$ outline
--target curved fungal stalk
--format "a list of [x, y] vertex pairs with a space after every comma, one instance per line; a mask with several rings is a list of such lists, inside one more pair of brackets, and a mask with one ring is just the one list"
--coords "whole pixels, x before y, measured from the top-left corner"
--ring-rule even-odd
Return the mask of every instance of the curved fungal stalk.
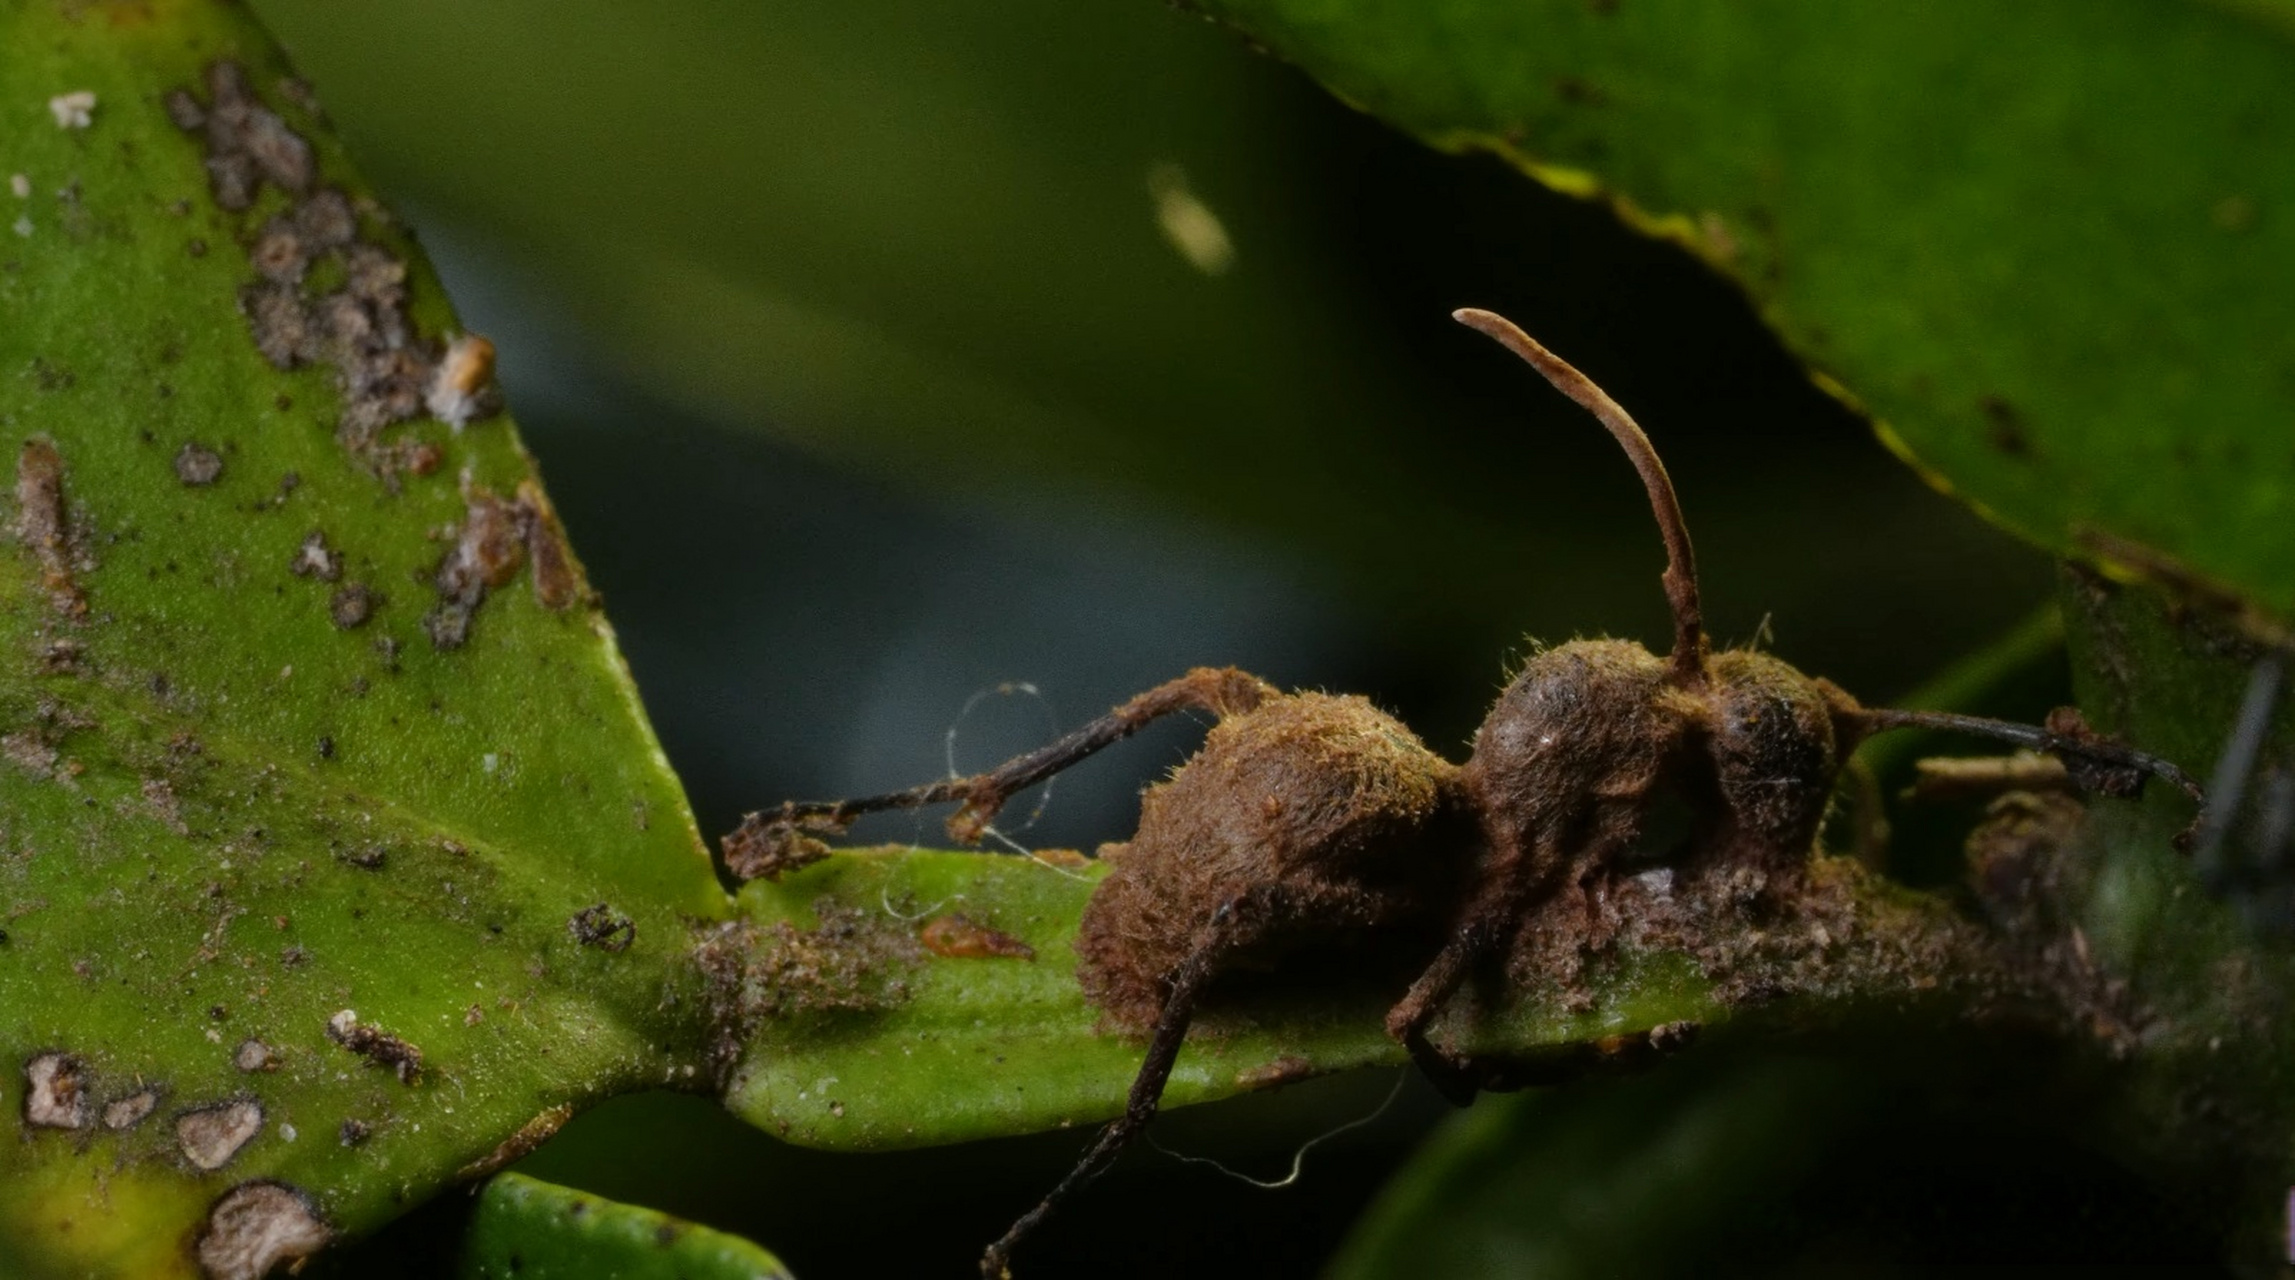
[[1542, 374], [1553, 386], [1592, 414], [1617, 439], [1643, 480], [1670, 559], [1662, 580], [1675, 622], [1675, 644], [1670, 656], [1671, 678], [1683, 687], [1698, 687], [1706, 682], [1706, 649], [1694, 553], [1674, 488], [1663, 464], [1645, 433], [1625, 410], [1591, 380], [1502, 316], [1473, 307], [1453, 311], [1453, 319], [1496, 340]]

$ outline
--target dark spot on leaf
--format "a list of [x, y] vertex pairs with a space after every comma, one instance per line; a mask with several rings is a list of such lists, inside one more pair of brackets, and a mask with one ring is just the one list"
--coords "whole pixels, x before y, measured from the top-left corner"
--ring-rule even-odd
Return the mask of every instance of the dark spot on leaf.
[[213, 484], [219, 477], [223, 468], [223, 461], [219, 454], [195, 442], [187, 441], [173, 460], [175, 471], [181, 483], [191, 487], [201, 487]]
[[168, 91], [163, 97], [163, 106], [170, 120], [177, 128], [186, 132], [193, 132], [202, 129], [206, 122], [206, 111], [196, 98], [182, 87]]
[[1554, 87], [1557, 98], [1571, 105], [1598, 106], [1606, 104], [1607, 96], [1599, 87], [1588, 81], [1576, 76], [1561, 76], [1554, 81]]
[[2028, 457], [2031, 452], [2031, 443], [2021, 415], [2012, 404], [2002, 397], [1988, 394], [1979, 398], [1978, 405], [1987, 422], [1987, 438], [1992, 447], [2007, 456], [2018, 458]]
[[568, 921], [568, 929], [579, 945], [617, 953], [626, 950], [634, 942], [635, 926], [629, 917], [612, 911], [608, 904], [601, 902], [576, 912]]
[[316, 751], [319, 758], [323, 760], [332, 759], [336, 752], [336, 744], [331, 735], [321, 735], [316, 741]]
[[357, 1119], [345, 1118], [338, 1127], [338, 1139], [341, 1146], [354, 1147], [363, 1144], [371, 1135], [371, 1127]]
[[330, 619], [337, 628], [347, 630], [358, 628], [368, 621], [380, 597], [364, 584], [354, 582], [345, 585], [336, 591], [331, 598], [329, 606]]
[[380, 845], [369, 845], [346, 851], [338, 851], [337, 855], [339, 859], [352, 866], [367, 870], [379, 870], [386, 864], [388, 853], [387, 847]]

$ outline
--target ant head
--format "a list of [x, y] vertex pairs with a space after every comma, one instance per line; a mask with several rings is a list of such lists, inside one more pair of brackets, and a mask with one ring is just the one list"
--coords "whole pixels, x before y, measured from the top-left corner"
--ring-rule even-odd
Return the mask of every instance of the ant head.
[[[1486, 794], [1504, 797], [1510, 810], [1535, 814], [1537, 794], [1601, 795], [1617, 814], [1594, 823], [1623, 829], [1640, 821], [1668, 781], [1714, 799], [1705, 856], [1724, 860], [1797, 861], [1810, 849], [1844, 749], [1857, 736], [1842, 727], [1855, 713], [1854, 699], [1776, 659], [1750, 650], [1710, 654], [1702, 624], [1693, 550], [1670, 478], [1649, 440], [1628, 414], [1594, 383], [1508, 321], [1488, 311], [1465, 309], [1453, 317], [1506, 346], [1599, 420], [1624, 449], [1643, 480], [1670, 559], [1663, 580], [1675, 623], [1675, 648], [1663, 664], [1636, 646], [1614, 641], [1578, 641], [1544, 654], [1502, 696], [1478, 740], [1470, 777]], [[1557, 766], [1523, 744], [1564, 743], [1589, 775], [1559, 788]], [[1630, 669], [1640, 678], [1636, 689], [1620, 677]]]

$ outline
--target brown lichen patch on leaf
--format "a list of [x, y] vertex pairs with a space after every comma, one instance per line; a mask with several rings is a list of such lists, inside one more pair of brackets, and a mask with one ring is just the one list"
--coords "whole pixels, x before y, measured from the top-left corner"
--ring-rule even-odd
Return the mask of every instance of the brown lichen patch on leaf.
[[[344, 192], [320, 185], [310, 143], [256, 98], [238, 64], [225, 58], [209, 65], [205, 103], [185, 88], [169, 92], [164, 102], [173, 123], [203, 140], [216, 204], [233, 213], [251, 209], [267, 184], [286, 194], [288, 210], [243, 233], [255, 279], [242, 289], [239, 301], [258, 349], [277, 369], [332, 364], [343, 401], [337, 424], [337, 440], [361, 464], [395, 491], [402, 472], [429, 473], [416, 459], [430, 445], [385, 437], [385, 429], [418, 417], [429, 407], [456, 426], [495, 411], [500, 402], [491, 382], [491, 360], [479, 357], [483, 339], [463, 338], [442, 354], [441, 344], [415, 332], [407, 310], [407, 263], [386, 248], [361, 238], [360, 210]], [[315, 281], [335, 282], [329, 292], [315, 293]], [[441, 378], [460, 394], [441, 396]]]
[[1270, 1062], [1238, 1072], [1235, 1082], [1238, 1087], [1247, 1090], [1270, 1089], [1302, 1081], [1316, 1075], [1317, 1071], [1312, 1062], [1302, 1056], [1284, 1055]]
[[31, 1128], [80, 1129], [88, 1122], [88, 1074], [85, 1062], [63, 1051], [38, 1054], [28, 1061], [24, 1069], [27, 1088], [24, 1103], [24, 1123]]
[[531, 561], [536, 601], [556, 612], [586, 598], [587, 592], [554, 511], [539, 486], [530, 481], [521, 482], [515, 500], [507, 500], [464, 477], [465, 516], [453, 532], [454, 540], [431, 577], [438, 599], [422, 623], [437, 650], [454, 650], [466, 643], [474, 615], [490, 593], [506, 585]]
[[844, 907], [824, 896], [811, 904], [820, 927], [807, 931], [780, 920], [765, 925], [738, 920], [705, 928], [692, 954], [706, 984], [707, 1001], [716, 1032], [712, 1057], [721, 1070], [733, 1066], [760, 1023], [809, 1015], [867, 1013], [897, 1006], [911, 996], [907, 977], [924, 955], [915, 937], [898, 920]]
[[537, 1114], [485, 1156], [462, 1167], [456, 1173], [457, 1180], [468, 1181], [489, 1176], [531, 1153], [561, 1129], [574, 1113], [572, 1105], [561, 1104], [547, 1109]]
[[419, 1077], [423, 1055], [417, 1046], [401, 1038], [360, 1022], [355, 1011], [346, 1008], [329, 1017], [326, 1029], [327, 1037], [347, 1050], [391, 1071], [402, 1084], [411, 1084]]
[[53, 441], [41, 435], [26, 440], [19, 451], [15, 491], [17, 510], [15, 532], [19, 541], [33, 554], [52, 607], [65, 617], [80, 618], [87, 614], [87, 602], [75, 578], [78, 557], [74, 553], [72, 524], [66, 505], [63, 484], [63, 460]]
[[568, 920], [568, 931], [579, 945], [616, 953], [627, 950], [634, 942], [635, 924], [628, 916], [613, 911], [607, 903], [601, 902], [577, 911]]
[[176, 1118], [176, 1131], [179, 1148], [187, 1161], [200, 1170], [213, 1171], [226, 1165], [263, 1127], [264, 1111], [259, 1101], [248, 1096], [185, 1112]]
[[35, 732], [13, 732], [0, 736], [0, 758], [35, 779], [43, 781], [54, 777], [61, 762], [60, 752]]
[[453, 542], [431, 577], [439, 599], [421, 622], [435, 649], [443, 651], [458, 649], [467, 642], [473, 617], [491, 590], [508, 582], [522, 565], [525, 557], [524, 509], [517, 503], [507, 502], [481, 486], [465, 486], [466, 511]]
[[224, 1194], [214, 1205], [195, 1246], [195, 1256], [207, 1280], [262, 1280], [282, 1264], [297, 1264], [317, 1253], [331, 1241], [332, 1233], [308, 1198], [295, 1188], [279, 1182], [264, 1180], [241, 1183]]
[[213, 484], [219, 479], [223, 469], [223, 459], [215, 451], [192, 441], [187, 441], [175, 456], [173, 466], [179, 481], [187, 487], [205, 487]]
[[1036, 953], [1029, 944], [1013, 936], [975, 922], [959, 912], [936, 917], [925, 923], [919, 933], [919, 940], [934, 954], [949, 958], [1013, 958], [1033, 960]]
[[144, 1088], [106, 1104], [101, 1114], [102, 1123], [111, 1130], [126, 1130], [139, 1124], [152, 1113], [160, 1099], [157, 1089]]
[[532, 584], [536, 600], [545, 608], [558, 613], [587, 598], [588, 589], [553, 507], [539, 485], [530, 479], [519, 482], [518, 504], [526, 513], [526, 551], [532, 567]]

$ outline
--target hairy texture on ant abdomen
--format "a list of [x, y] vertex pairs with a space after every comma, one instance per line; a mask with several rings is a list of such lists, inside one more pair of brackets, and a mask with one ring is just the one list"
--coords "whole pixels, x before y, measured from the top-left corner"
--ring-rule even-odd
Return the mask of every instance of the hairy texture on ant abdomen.
[[1200, 751], [1144, 796], [1141, 822], [1133, 841], [1103, 851], [1115, 867], [1087, 904], [1076, 944], [1083, 990], [1117, 1024], [1140, 1031], [1153, 1026], [1169, 998], [1167, 978], [1190, 953], [1214, 944], [1234, 963], [1271, 962], [1297, 940], [1429, 919], [1445, 907], [1457, 876], [1456, 850], [1439, 847], [1462, 803], [1457, 768], [1429, 751], [1407, 728], [1360, 697], [1302, 693], [1279, 698], [1214, 726]]

